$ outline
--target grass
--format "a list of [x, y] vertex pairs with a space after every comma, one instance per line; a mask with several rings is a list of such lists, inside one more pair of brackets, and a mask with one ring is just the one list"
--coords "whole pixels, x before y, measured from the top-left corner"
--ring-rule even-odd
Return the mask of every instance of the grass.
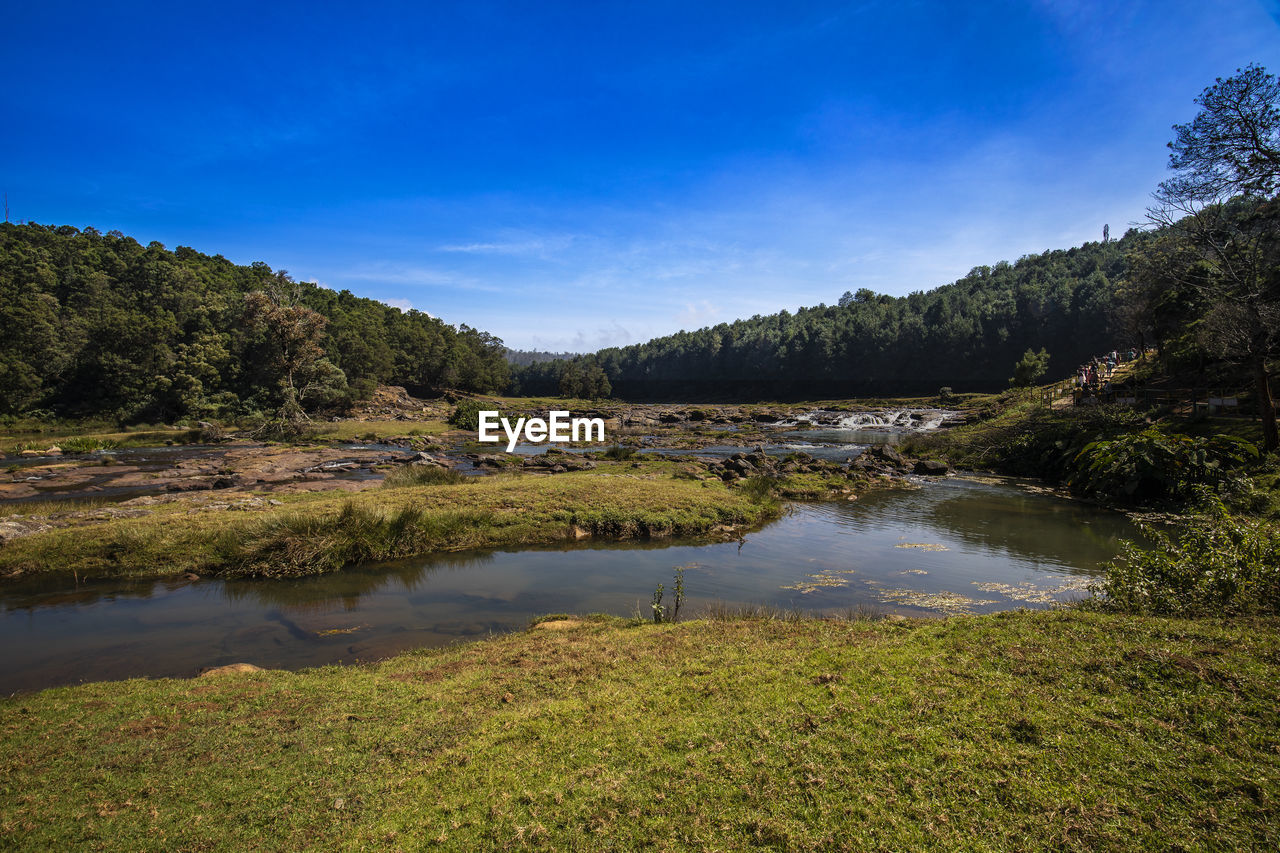
[[776, 850], [1029, 850], [1276, 849], [1280, 844], [1280, 642], [1274, 623], [1167, 620], [1064, 611], [902, 622], [740, 618], [653, 626], [592, 618], [565, 630], [537, 630], [449, 649], [414, 652], [374, 665], [244, 674], [192, 680], [141, 680], [83, 685], [0, 701], [0, 831], [8, 848], [22, 850], [321, 849]]
[[0, 518], [18, 515], [47, 517], [64, 513], [89, 512], [117, 505], [115, 501], [105, 498], [90, 497], [86, 498], [16, 501], [0, 501]]
[[720, 484], [678, 480], [662, 474], [634, 474], [625, 462], [591, 471], [561, 474], [551, 477], [496, 475], [462, 485], [401, 486], [348, 494], [319, 492], [277, 495], [283, 506], [252, 513], [204, 512], [186, 502], [154, 505], [144, 517], [112, 519], [89, 527], [60, 528], [17, 539], [0, 550], [0, 574], [74, 572], [80, 577], [171, 575], [189, 571], [205, 574], [300, 574], [333, 570], [356, 560], [410, 556], [437, 551], [543, 544], [586, 536], [618, 538], [707, 535], [723, 528], [755, 525], [777, 514], [778, 506], [770, 500], [756, 500]]
[[111, 449], [197, 443], [200, 439], [201, 430], [178, 427], [148, 428], [124, 430], [112, 429], [88, 432], [73, 426], [54, 426], [42, 431], [16, 431], [0, 436], [0, 452], [15, 455], [24, 450], [44, 450], [55, 445], [68, 453], [83, 453], [98, 449]]
[[475, 482], [475, 478], [468, 477], [457, 470], [426, 464], [412, 464], [399, 467], [385, 477], [382, 484], [382, 488], [400, 488], [412, 486], [445, 485], [454, 485], [469, 482]]

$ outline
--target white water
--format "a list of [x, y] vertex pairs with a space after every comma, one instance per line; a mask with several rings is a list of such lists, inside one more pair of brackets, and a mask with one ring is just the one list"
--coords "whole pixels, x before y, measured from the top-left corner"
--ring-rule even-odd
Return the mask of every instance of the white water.
[[817, 427], [836, 430], [861, 430], [874, 429], [904, 431], [930, 431], [939, 427], [948, 420], [959, 417], [959, 413], [951, 410], [923, 408], [885, 409], [850, 413], [819, 410], [798, 416], [787, 425], [808, 424]]

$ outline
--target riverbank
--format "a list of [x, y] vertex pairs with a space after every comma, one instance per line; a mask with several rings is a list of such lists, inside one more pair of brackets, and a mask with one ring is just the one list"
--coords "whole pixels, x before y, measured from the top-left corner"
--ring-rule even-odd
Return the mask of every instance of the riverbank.
[[1280, 638], [1273, 622], [1192, 621], [1105, 615], [1074, 610], [899, 622], [722, 619], [655, 626], [608, 619], [562, 621], [465, 646], [405, 654], [375, 665], [92, 684], [0, 700], [0, 742], [8, 759], [0, 770], [0, 831], [14, 849], [334, 848], [739, 849], [1275, 849], [1280, 843], [1280, 757], [1273, 737], [1280, 726]]
[[0, 574], [11, 578], [38, 573], [74, 574], [77, 578], [162, 576], [189, 573], [231, 576], [287, 576], [334, 570], [358, 561], [390, 559], [432, 552], [542, 544], [589, 537], [729, 536], [774, 517], [780, 508], [769, 493], [733, 488], [715, 479], [690, 479], [673, 476], [670, 462], [602, 463], [593, 470], [544, 475], [498, 474], [455, 482], [371, 489], [353, 495], [328, 492], [293, 492], [270, 497], [231, 490], [76, 511], [71, 524], [31, 532], [0, 547]]

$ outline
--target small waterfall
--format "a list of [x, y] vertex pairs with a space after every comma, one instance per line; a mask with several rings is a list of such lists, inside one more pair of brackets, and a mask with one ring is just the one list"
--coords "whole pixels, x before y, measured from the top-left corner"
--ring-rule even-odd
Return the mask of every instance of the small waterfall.
[[905, 408], [895, 409], [888, 408], [852, 413], [821, 410], [798, 415], [789, 425], [806, 424], [821, 428], [844, 430], [877, 430], [918, 432], [934, 430], [950, 419], [958, 417], [959, 413], [951, 410], [924, 408]]

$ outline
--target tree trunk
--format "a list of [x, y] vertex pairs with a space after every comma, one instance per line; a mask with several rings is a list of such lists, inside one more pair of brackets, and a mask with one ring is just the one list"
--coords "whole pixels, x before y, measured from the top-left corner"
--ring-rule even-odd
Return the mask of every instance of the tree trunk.
[[1258, 408], [1262, 423], [1264, 451], [1273, 451], [1280, 448], [1280, 434], [1277, 429], [1276, 409], [1270, 386], [1270, 376], [1267, 369], [1265, 357], [1255, 360], [1254, 368], [1257, 386]]

